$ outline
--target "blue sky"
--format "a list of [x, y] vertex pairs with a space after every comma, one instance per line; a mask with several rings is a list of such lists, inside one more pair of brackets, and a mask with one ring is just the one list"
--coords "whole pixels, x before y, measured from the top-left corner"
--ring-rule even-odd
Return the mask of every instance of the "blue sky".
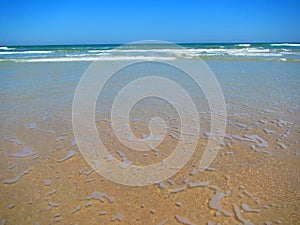
[[177, 1], [142, 1], [87, 1], [39, 1], [0, 0], [0, 45], [56, 44], [80, 44], [103, 43], [123, 43], [141, 40], [160, 40], [180, 43], [187, 42], [300, 42], [299, 22], [300, 18], [300, 1], [283, 0], [273, 1], [260, 0], [244, 1], [208, 1], [195, 0]]

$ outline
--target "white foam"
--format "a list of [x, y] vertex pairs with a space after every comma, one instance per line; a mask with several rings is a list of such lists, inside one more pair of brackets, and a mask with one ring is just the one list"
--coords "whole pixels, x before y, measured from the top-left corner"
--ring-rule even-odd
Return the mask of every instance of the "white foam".
[[101, 53], [105, 51], [103, 50], [90, 50], [87, 52], [94, 53]]
[[271, 46], [287, 46], [296, 47], [300, 47], [300, 43], [274, 43], [276, 44], [271, 44]]
[[[247, 47], [248, 48], [238, 49], [229, 49], [209, 48], [195, 49], [191, 49], [185, 50], [192, 56], [219, 56], [224, 56], [228, 55], [233, 56], [238, 56], [263, 57], [281, 57], [283, 54], [279, 52], [270, 52], [270, 49], [255, 48], [251, 48]], [[177, 52], [178, 55], [181, 52]]]
[[144, 56], [121, 56], [119, 57], [73, 57], [65, 58], [67, 57], [53, 58], [46, 58], [26, 59], [12, 59], [0, 60], [1, 61], [5, 61], [24, 62], [67, 62], [86, 61], [94, 61], [101, 60], [105, 61], [122, 60], [147, 60], [151, 61], [158, 60], [175, 60], [175, 57], [156, 57], [148, 56], [150, 57]]
[[0, 47], [0, 50], [12, 50], [16, 48], [10, 48], [5, 46], [1, 46], [3, 47]]
[[252, 45], [250, 44], [239, 44], [235, 46], [244, 47], [250, 47]]

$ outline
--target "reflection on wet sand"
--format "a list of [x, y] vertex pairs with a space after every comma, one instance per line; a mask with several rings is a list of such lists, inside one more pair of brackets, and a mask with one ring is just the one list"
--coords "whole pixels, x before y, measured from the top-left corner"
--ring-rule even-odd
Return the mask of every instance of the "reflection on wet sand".
[[[89, 64], [85, 62], [39, 63], [1, 63], [0, 102], [1, 107], [0, 124], [0, 224], [150, 224], [267, 224], [299, 224], [300, 216], [299, 208], [300, 182], [299, 156], [300, 152], [299, 137], [300, 128], [299, 119], [299, 64], [288, 62], [267, 62], [212, 60], [207, 62], [216, 75], [225, 95], [227, 107], [226, 134], [216, 158], [204, 171], [199, 171], [199, 163], [211, 135], [210, 124], [211, 113], [194, 90], [185, 81], [181, 80], [194, 96], [195, 102], [199, 101], [200, 134], [196, 149], [192, 157], [182, 169], [172, 168], [177, 174], [149, 186], [135, 187], [117, 184], [102, 176], [86, 162], [78, 148], [78, 144], [73, 132], [72, 121], [72, 103], [76, 86], [81, 76]], [[109, 116], [100, 110], [96, 109], [96, 125], [99, 136], [111, 154], [106, 156], [106, 162], [116, 158], [126, 170], [132, 165], [142, 166], [158, 163], [162, 168], [168, 166], [165, 160], [182, 140], [178, 116], [166, 105], [157, 105], [151, 100], [149, 107], [136, 107], [130, 116], [130, 127], [137, 138], [146, 139], [149, 133], [148, 122], [154, 116], [159, 116], [165, 121], [168, 128], [165, 139], [161, 145], [157, 146], [149, 144], [144, 151], [134, 151], [124, 146], [115, 136]], [[116, 92], [108, 88], [100, 105], [105, 107], [109, 96]], [[121, 79], [115, 79], [112, 87], [122, 87]], [[101, 162], [94, 161], [92, 166], [101, 168]], [[133, 136], [120, 136], [130, 141], [134, 140]], [[193, 131], [184, 134], [194, 138]], [[176, 77], [180, 82], [181, 76]]]
[[[239, 116], [229, 115], [227, 123], [227, 133], [223, 142], [223, 146], [214, 162], [203, 173], [196, 169], [208, 139], [209, 127], [209, 113], [202, 113], [200, 141], [192, 158], [185, 167], [174, 176], [165, 181], [144, 187], [130, 187], [117, 184], [103, 178], [91, 168], [87, 164], [79, 152], [74, 139], [70, 118], [54, 116], [44, 121], [36, 123], [36, 127], [21, 126], [25, 121], [15, 124], [2, 124], [1, 149], [1, 215], [1, 224], [8, 224], [107, 224], [111, 223], [132, 224], [277, 224], [297, 224], [299, 217], [298, 205], [299, 201], [299, 145], [297, 138], [300, 128], [296, 121], [283, 120], [269, 113]], [[176, 128], [174, 124], [164, 143], [154, 151], [142, 152], [130, 152], [110, 136], [112, 129], [106, 121], [99, 119], [96, 126], [105, 134], [104, 141], [110, 148], [111, 154], [119, 160], [140, 164], [147, 164], [163, 160], [170, 151], [169, 146], [173, 146], [179, 140], [172, 138], [172, 131], [175, 135]], [[147, 133], [143, 118], [131, 120], [137, 136]], [[57, 123], [64, 123], [64, 126], [56, 126]], [[63, 139], [57, 140], [62, 135]]]

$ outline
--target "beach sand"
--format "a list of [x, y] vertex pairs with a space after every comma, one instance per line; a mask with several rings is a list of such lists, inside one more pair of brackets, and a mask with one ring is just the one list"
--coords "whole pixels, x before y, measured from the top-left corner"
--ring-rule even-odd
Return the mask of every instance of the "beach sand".
[[[56, 222], [63, 224], [109, 224], [117, 214], [121, 214], [122, 224], [158, 224], [168, 218], [167, 224], [177, 224], [176, 214], [195, 224], [207, 224], [209, 220], [215, 224], [219, 222], [223, 224], [237, 224], [243, 222], [234, 209], [234, 204], [241, 212], [241, 216], [253, 224], [263, 224], [268, 221], [274, 224], [297, 224], [299, 220], [299, 144], [297, 140], [300, 129], [299, 124], [282, 122], [267, 113], [257, 117], [246, 116], [228, 118], [232, 123], [227, 128], [225, 144], [214, 161], [206, 171], [198, 172], [197, 167], [204, 148], [207, 143], [207, 138], [202, 134], [196, 150], [192, 158], [185, 167], [174, 176], [161, 183], [143, 187], [133, 187], [117, 184], [101, 177], [98, 173], [92, 171], [81, 155], [76, 145], [72, 145], [73, 137], [70, 118], [51, 118], [37, 123], [35, 128], [30, 128], [18, 125], [2, 125], [2, 130], [8, 132], [1, 136], [1, 172], [0, 176], [1, 184], [1, 218], [6, 220], [8, 224], [49, 224]], [[133, 154], [126, 151], [126, 157], [130, 160], [140, 159], [141, 163], [152, 163], [162, 159], [168, 152], [168, 147], [176, 144], [176, 140], [168, 136], [165, 148], [159, 148], [160, 155], [156, 156], [154, 151], [150, 151], [148, 156]], [[244, 137], [245, 134], [257, 134], [268, 143], [268, 147], [256, 147], [252, 150], [251, 145], [258, 144], [247, 141], [241, 141], [236, 137]], [[36, 154], [20, 158], [8, 155], [19, 151], [23, 146], [29, 146]], [[122, 149], [121, 145], [110, 140], [108, 134], [104, 141], [114, 149]], [[65, 157], [68, 150], [77, 152], [74, 156], [62, 162], [56, 161]], [[26, 170], [30, 171], [13, 183], [6, 182]], [[100, 121], [97, 125], [100, 130], [111, 129], [105, 121]], [[102, 200], [90, 198], [96, 192], [106, 193]], [[217, 193], [225, 194], [222, 199], [215, 198], [216, 203], [211, 202]], [[234, 125], [234, 123], [247, 124], [244, 128]], [[204, 182], [199, 187], [190, 187], [199, 182]], [[26, 143], [19, 143], [20, 138], [26, 139]], [[251, 209], [242, 209], [243, 204], [247, 205]], [[289, 130], [287, 137], [281, 137]], [[264, 129], [274, 132], [267, 134]], [[116, 151], [111, 154], [118, 158]], [[222, 210], [226, 210], [225, 215]]]
[[[55, 76], [50, 79], [57, 86], [51, 98], [42, 90], [32, 95], [22, 95], [24, 105], [18, 103], [18, 98], [11, 95], [7, 102], [13, 100], [17, 103], [11, 109], [9, 102], [3, 111], [1, 119], [0, 166], [0, 224], [201, 224], [300, 224], [300, 213], [299, 208], [300, 194], [299, 137], [300, 127], [298, 111], [272, 107], [275, 112], [259, 106], [254, 111], [244, 102], [228, 97], [229, 102], [234, 102], [241, 107], [238, 114], [235, 107], [228, 109], [226, 134], [223, 145], [217, 156], [207, 170], [199, 172], [198, 166], [208, 140], [206, 135], [210, 128], [209, 113], [200, 113], [201, 129], [198, 144], [193, 156], [183, 169], [162, 183], [139, 187], [132, 187], [115, 183], [101, 176], [90, 167], [82, 156], [74, 139], [71, 110], [72, 93], [68, 95], [76, 86], [76, 80], [71, 80], [64, 88], [64, 82], [58, 83], [59, 79]], [[142, 165], [159, 162], [171, 153], [178, 140], [168, 134], [163, 144], [158, 148], [159, 152], [149, 151], [146, 155], [142, 152], [134, 152], [125, 148], [113, 137], [111, 128], [101, 112], [96, 114], [96, 125], [101, 137], [113, 156], [122, 161], [116, 150], [121, 150], [131, 162]], [[139, 113], [131, 123], [138, 137], [148, 133], [147, 126], [151, 113], [146, 110]], [[225, 96], [232, 91], [223, 84], [220, 76], [221, 84], [225, 86]], [[71, 73], [78, 68], [67, 65]], [[57, 95], [61, 97], [67, 95], [66, 99], [52, 98]], [[260, 141], [254, 138], [246, 135], [258, 135]], [[34, 71], [34, 66], [27, 67]]]

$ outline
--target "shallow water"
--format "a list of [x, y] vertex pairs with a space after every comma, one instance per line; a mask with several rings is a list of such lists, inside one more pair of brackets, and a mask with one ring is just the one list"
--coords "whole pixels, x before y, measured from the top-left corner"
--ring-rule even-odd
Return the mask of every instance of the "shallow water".
[[[214, 162], [204, 171], [200, 172], [197, 167], [208, 140], [207, 135], [210, 131], [210, 112], [206, 101], [202, 100], [203, 94], [194, 88], [192, 84], [181, 80], [180, 74], [175, 74], [173, 78], [187, 86], [193, 98], [202, 104], [198, 109], [201, 125], [200, 139], [193, 157], [181, 171], [161, 183], [142, 187], [131, 187], [117, 184], [101, 176], [87, 164], [77, 147], [72, 128], [72, 104], [75, 88], [82, 74], [89, 67], [89, 62], [26, 63], [2, 62], [0, 66], [1, 131], [0, 154], [0, 222], [8, 224], [142, 224], [266, 224], [298, 224], [300, 219], [299, 204], [300, 192], [299, 135], [300, 129], [299, 116], [300, 64], [295, 62], [271, 62], [211, 60], [206, 62], [215, 74], [222, 88], [227, 103], [227, 128], [223, 146]], [[163, 161], [171, 152], [180, 139], [178, 135], [178, 116], [171, 106], [157, 99], [149, 99], [136, 105], [131, 114], [131, 124], [137, 137], [146, 138], [149, 132], [147, 124], [151, 117], [159, 115], [169, 123], [170, 132], [162, 145], [147, 152], [132, 152], [114, 138], [106, 112], [107, 108], [100, 108], [108, 105], [115, 91], [110, 89], [102, 95], [104, 99], [98, 99], [96, 123], [100, 136], [112, 155], [121, 161], [144, 165]], [[115, 88], [118, 88], [131, 77], [123, 76], [123, 79], [112, 80]]]

